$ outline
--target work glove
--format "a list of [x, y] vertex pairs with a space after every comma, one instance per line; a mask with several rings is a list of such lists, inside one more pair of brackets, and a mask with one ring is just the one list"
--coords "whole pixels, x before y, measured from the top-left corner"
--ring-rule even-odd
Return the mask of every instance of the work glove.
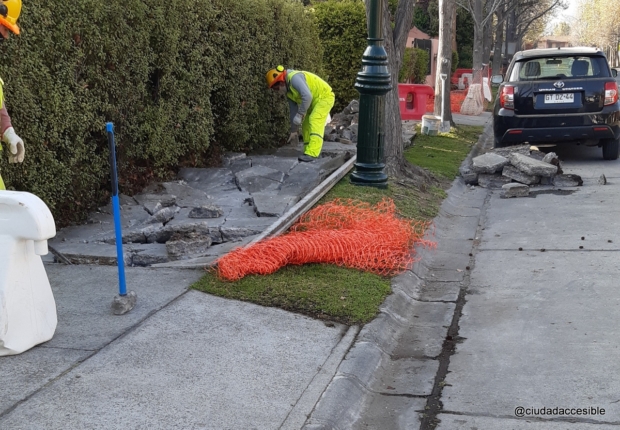
[[298, 132], [291, 132], [287, 142], [288, 145], [296, 145], [299, 143], [298, 136]]
[[298, 126], [302, 124], [304, 117], [304, 116], [298, 113], [297, 113], [293, 119], [293, 124], [296, 126]]
[[16, 134], [13, 127], [8, 127], [5, 131], [2, 137], [2, 141], [9, 145], [9, 155], [8, 157], [9, 163], [22, 163], [24, 159], [25, 152], [23, 140]]

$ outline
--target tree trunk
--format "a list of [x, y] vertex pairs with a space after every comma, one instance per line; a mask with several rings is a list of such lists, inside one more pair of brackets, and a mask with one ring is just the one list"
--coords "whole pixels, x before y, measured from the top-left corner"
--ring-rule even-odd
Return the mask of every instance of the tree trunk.
[[[430, 181], [430, 176], [422, 168], [408, 164], [404, 158], [404, 150], [402, 136], [402, 123], [400, 117], [400, 112], [398, 92], [398, 76], [408, 35], [412, 25], [413, 17], [414, 1], [399, 1], [397, 8], [394, 29], [392, 27], [387, 0], [382, 0], [383, 21], [382, 28], [385, 49], [386, 49], [391, 77], [392, 89], [385, 95], [384, 122], [384, 143], [385, 173], [391, 177], [400, 177], [407, 176], [413, 178], [416, 183], [424, 183]], [[368, 2], [366, 2], [366, 12], [368, 20]]]
[[495, 37], [493, 53], [492, 72], [493, 75], [502, 74], [502, 48], [504, 40], [504, 29], [505, 25], [504, 20], [504, 14], [503, 7], [500, 7], [496, 13], [497, 21], [498, 23], [495, 30]]
[[[436, 71], [434, 113], [443, 118], [444, 123], [446, 121], [452, 122], [452, 116], [450, 102], [450, 85], [451, 69], [452, 51], [451, 47], [452, 37], [452, 19], [455, 14], [455, 0], [439, 0], [439, 47]], [[442, 74], [446, 76], [445, 80], [440, 79]]]
[[482, 23], [483, 19], [483, 9], [482, 0], [475, 0], [474, 7], [474, 33], [473, 56], [473, 81], [476, 83], [481, 83], [481, 72], [483, 60], [483, 36], [484, 32]]
[[514, 9], [508, 13], [506, 24], [506, 52], [505, 50], [507, 60], [510, 61], [512, 58], [516, 50], [516, 13]]
[[483, 28], [483, 55], [482, 62], [488, 66], [490, 59], [491, 48], [493, 43], [492, 19], [488, 19], [485, 24]]

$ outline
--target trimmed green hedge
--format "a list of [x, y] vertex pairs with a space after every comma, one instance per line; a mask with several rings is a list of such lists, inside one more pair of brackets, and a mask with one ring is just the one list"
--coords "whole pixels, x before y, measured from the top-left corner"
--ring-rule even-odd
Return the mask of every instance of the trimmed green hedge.
[[426, 75], [429, 59], [428, 51], [417, 48], [405, 48], [401, 70], [399, 72], [399, 82], [403, 83], [410, 79], [412, 84], [425, 84], [427, 75]]
[[324, 77], [332, 87], [336, 99], [333, 111], [339, 112], [354, 99], [359, 99], [359, 94], [354, 87], [357, 74], [361, 69], [362, 63], [362, 56], [368, 44], [366, 18], [364, 2], [360, 0], [333, 0], [315, 4], [314, 8], [321, 39], [324, 50], [323, 62], [326, 73]]
[[169, 178], [181, 166], [202, 166], [217, 162], [217, 155], [223, 152], [273, 146], [284, 138], [288, 129], [287, 103], [267, 90], [264, 79], [266, 71], [278, 64], [321, 73], [322, 52], [315, 19], [300, 3], [282, 0], [78, 0], [71, 2], [56, 0], [30, 0], [24, 4], [19, 23], [23, 33], [3, 43], [0, 49], [4, 61], [0, 65], [0, 75], [5, 83], [6, 103], [16, 131], [26, 142], [26, 161], [21, 165], [7, 165], [5, 153], [0, 159], [0, 167], [7, 186], [36, 194], [48, 204], [60, 226], [82, 219], [87, 212], [109, 198], [109, 166], [105, 122], [112, 121], [115, 127], [121, 192], [134, 193], [152, 180]]

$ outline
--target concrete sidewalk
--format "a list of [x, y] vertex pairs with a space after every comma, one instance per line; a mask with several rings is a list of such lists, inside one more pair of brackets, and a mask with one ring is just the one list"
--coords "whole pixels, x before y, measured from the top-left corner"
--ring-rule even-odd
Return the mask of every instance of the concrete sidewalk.
[[47, 264], [47, 270], [57, 303], [59, 324], [53, 340], [17, 356], [3, 357], [0, 362], [0, 429], [300, 429], [357, 333], [357, 328], [331, 324], [272, 308], [218, 298], [186, 288], [203, 274], [199, 270], [127, 268], [127, 285], [138, 294], [138, 305], [126, 315], [114, 316], [110, 310], [111, 300], [118, 288], [117, 271], [114, 267]]
[[[109, 308], [118, 289], [117, 268], [112, 266], [68, 265], [47, 262], [46, 267], [57, 305], [59, 323], [53, 339], [22, 354], [0, 358], [0, 429], [218, 429], [301, 429], [332, 381], [358, 334], [359, 328], [324, 322], [276, 309], [219, 298], [187, 289], [204, 273], [198, 269], [126, 267], [127, 287], [138, 294], [138, 305], [126, 315], [114, 316]], [[436, 338], [430, 349], [442, 345], [435, 326], [426, 333]], [[360, 359], [372, 363], [373, 351], [367, 351]], [[476, 119], [480, 126], [489, 122], [489, 116]], [[434, 375], [434, 366], [427, 368]]]

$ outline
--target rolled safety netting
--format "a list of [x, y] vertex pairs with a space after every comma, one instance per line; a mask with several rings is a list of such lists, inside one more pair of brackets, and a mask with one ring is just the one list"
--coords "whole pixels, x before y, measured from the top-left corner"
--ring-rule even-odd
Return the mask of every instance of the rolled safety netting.
[[293, 225], [287, 234], [264, 240], [250, 246], [234, 250], [217, 260], [217, 273], [220, 278], [227, 280], [238, 280], [248, 275], [255, 274], [265, 275], [273, 273], [287, 265], [300, 265], [310, 263], [326, 263], [353, 268], [386, 276], [399, 273], [411, 267], [415, 260], [414, 245], [435, 246], [432, 241], [424, 239], [425, 231], [431, 223], [404, 219], [397, 216], [396, 207], [392, 200], [386, 198], [375, 205], [350, 199], [344, 200], [338, 199], [314, 208], [303, 215], [298, 222]]

